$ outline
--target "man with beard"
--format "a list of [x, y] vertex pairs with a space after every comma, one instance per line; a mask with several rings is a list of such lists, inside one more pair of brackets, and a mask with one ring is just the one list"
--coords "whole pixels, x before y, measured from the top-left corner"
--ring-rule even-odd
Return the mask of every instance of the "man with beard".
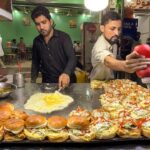
[[95, 79], [100, 80], [105, 80], [114, 79], [114, 71], [122, 71], [130, 73], [136, 72], [134, 71], [141, 69], [146, 68], [149, 63], [150, 65], [150, 61], [149, 60], [144, 58], [135, 52], [133, 52], [126, 56], [126, 60], [120, 60], [116, 58], [116, 47], [112, 45], [116, 45], [116, 43], [118, 43], [122, 23], [121, 18], [119, 14], [113, 11], [109, 11], [104, 14], [101, 21], [100, 30], [102, 33], [100, 37], [97, 40], [92, 50], [92, 60], [91, 58], [93, 68], [90, 75], [90, 79], [93, 80]]
[[53, 24], [53, 22], [51, 18], [50, 13], [48, 9], [42, 6], [37, 6], [32, 12], [31, 16], [36, 26], [36, 28], [39, 33], [39, 35], [35, 38], [33, 42], [32, 55], [32, 59], [31, 78], [31, 82], [36, 82], [36, 80], [38, 76], [39, 71], [41, 72], [42, 76], [42, 82], [45, 83], [59, 83], [59, 87], [63, 88], [67, 86], [71, 83], [76, 82], [76, 78], [74, 72], [76, 64], [76, 57], [74, 52], [72, 43], [71, 39], [68, 34], [65, 33], [61, 31], [54, 29]]

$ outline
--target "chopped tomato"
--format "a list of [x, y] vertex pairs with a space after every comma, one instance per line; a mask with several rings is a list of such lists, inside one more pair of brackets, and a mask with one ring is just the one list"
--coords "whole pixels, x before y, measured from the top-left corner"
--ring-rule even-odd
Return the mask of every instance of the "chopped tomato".
[[144, 121], [145, 123], [146, 119], [144, 118], [140, 119], [137, 123], [137, 127], [140, 128], [141, 128], [141, 127]]
[[124, 125], [128, 123], [132, 124], [131, 125], [131, 126], [135, 126], [136, 128], [137, 124], [136, 121], [131, 118], [132, 119], [125, 119], [121, 122], [120, 123], [120, 127], [123, 128], [124, 128]]
[[118, 118], [123, 117], [129, 116], [130, 113], [127, 111], [125, 110], [123, 110], [119, 112], [118, 117]]

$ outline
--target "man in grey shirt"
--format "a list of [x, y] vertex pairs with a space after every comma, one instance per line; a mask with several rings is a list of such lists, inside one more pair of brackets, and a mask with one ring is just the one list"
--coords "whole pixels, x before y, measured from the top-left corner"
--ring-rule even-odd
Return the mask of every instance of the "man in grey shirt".
[[116, 12], [112, 11], [110, 11], [103, 15], [101, 22], [100, 29], [102, 33], [100, 37], [97, 40], [92, 50], [92, 60], [91, 58], [93, 68], [91, 72], [90, 77], [91, 80], [95, 79], [102, 80], [107, 80], [112, 79], [114, 78], [113, 71], [122, 71], [130, 73], [136, 72], [134, 71], [145, 68], [150, 64], [150, 60], [145, 58], [144, 58], [135, 52], [133, 52], [126, 57], [126, 60], [118, 60], [116, 57], [116, 50], [115, 48], [114, 50], [112, 45], [117, 41], [118, 41], [121, 29], [122, 23], [120, 15]]

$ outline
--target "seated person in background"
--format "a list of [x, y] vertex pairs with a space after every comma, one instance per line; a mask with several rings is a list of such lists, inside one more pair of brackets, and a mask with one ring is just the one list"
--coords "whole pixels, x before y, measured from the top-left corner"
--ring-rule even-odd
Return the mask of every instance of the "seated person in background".
[[16, 39], [12, 39], [12, 47], [11, 45], [12, 53], [18, 54], [16, 53], [18, 53], [17, 40]]
[[2, 38], [0, 34], [0, 68], [6, 68], [3, 62], [2, 58], [4, 55], [4, 53], [2, 45]]
[[77, 42], [77, 44], [75, 48], [75, 52], [81, 52], [81, 46], [80, 42]]
[[75, 41], [74, 40], [73, 45], [74, 51], [75, 49], [75, 48], [77, 45], [77, 41]]
[[150, 63], [150, 62], [148, 59], [144, 58], [135, 52], [133, 52], [128, 55], [127, 54], [126, 60], [118, 60], [113, 52], [114, 51], [115, 53], [115, 49], [113, 50], [113, 45], [117, 40], [118, 42], [120, 32], [121, 30], [122, 23], [120, 15], [116, 12], [112, 11], [107, 11], [102, 18], [100, 28], [102, 34], [98, 39], [95, 44], [92, 50], [92, 64], [93, 68], [91, 72], [90, 77], [91, 80], [95, 79], [104, 80], [114, 79], [114, 72], [112, 71], [121, 71], [131, 73], [135, 72], [137, 70], [146, 68]]
[[25, 45], [23, 37], [20, 37], [20, 41], [17, 46], [18, 48], [18, 52], [20, 56], [21, 59], [24, 59], [26, 56], [26, 45]]
[[80, 42], [74, 41], [73, 46], [75, 52], [77, 53], [81, 53], [81, 48], [82, 50], [81, 43]]

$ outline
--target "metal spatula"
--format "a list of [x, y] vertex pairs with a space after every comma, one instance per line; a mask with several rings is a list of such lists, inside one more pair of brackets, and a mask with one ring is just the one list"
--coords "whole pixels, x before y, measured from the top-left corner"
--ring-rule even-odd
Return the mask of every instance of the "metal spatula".
[[54, 92], [59, 92], [64, 88], [61, 87], [59, 88], [57, 88], [59, 89]]

